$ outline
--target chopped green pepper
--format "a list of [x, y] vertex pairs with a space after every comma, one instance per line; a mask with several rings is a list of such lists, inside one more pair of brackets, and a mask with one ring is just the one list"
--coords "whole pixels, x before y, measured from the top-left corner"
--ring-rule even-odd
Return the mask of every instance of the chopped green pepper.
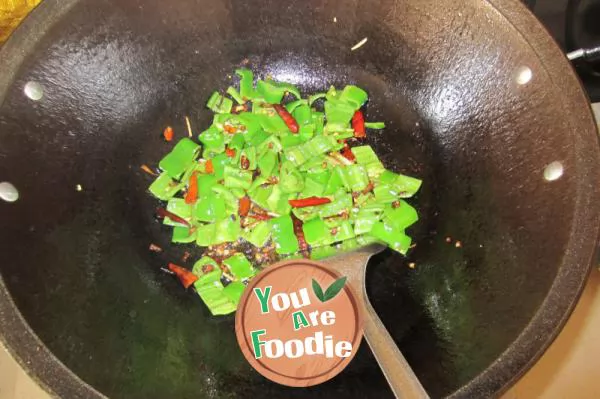
[[171, 198], [185, 186], [185, 182], [178, 182], [174, 180], [170, 177], [168, 173], [164, 172], [158, 176], [154, 182], [150, 185], [149, 190], [155, 197], [161, 200], [167, 200]]
[[272, 235], [277, 254], [291, 254], [297, 252], [299, 249], [299, 245], [298, 240], [294, 233], [293, 221], [289, 215], [285, 215], [278, 217], [271, 220], [272, 228]]
[[238, 253], [224, 260], [223, 264], [228, 267], [234, 277], [240, 279], [246, 279], [254, 275], [256, 271], [254, 269], [251, 264], [243, 254]]
[[219, 93], [215, 91], [209, 99], [207, 103], [207, 107], [216, 113], [225, 114], [230, 113], [233, 105], [233, 101], [223, 96]]
[[174, 178], [178, 178], [190, 165], [194, 161], [200, 150], [200, 146], [188, 138], [182, 138], [176, 145], [171, 152], [164, 157], [159, 163], [159, 167], [171, 177]]

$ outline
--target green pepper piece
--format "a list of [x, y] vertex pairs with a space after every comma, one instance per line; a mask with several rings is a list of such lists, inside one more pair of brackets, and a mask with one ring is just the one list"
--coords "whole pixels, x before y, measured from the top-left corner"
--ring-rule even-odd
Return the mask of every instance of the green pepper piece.
[[230, 113], [233, 105], [233, 101], [232, 100], [221, 95], [218, 91], [214, 91], [210, 97], [206, 105], [211, 110], [216, 113], [225, 114]]
[[230, 214], [237, 213], [238, 209], [238, 204], [239, 202], [237, 197], [233, 194], [231, 190], [220, 184], [217, 184], [211, 188], [217, 197], [222, 199], [225, 201], [226, 209], [226, 213]]
[[324, 130], [324, 122], [325, 114], [321, 112], [312, 112], [312, 121], [315, 127], [314, 132], [315, 135], [318, 135], [323, 134]]
[[241, 105], [245, 103], [244, 99], [242, 97], [238, 91], [233, 87], [230, 86], [227, 90], [226, 92], [239, 104]]
[[215, 228], [215, 242], [218, 244], [228, 242], [232, 242], [237, 241], [240, 236], [241, 231], [239, 219], [234, 216], [228, 217], [217, 222]]
[[287, 149], [303, 144], [304, 141], [302, 136], [299, 134], [281, 134], [280, 139], [281, 143], [284, 150]]
[[284, 153], [287, 161], [291, 162], [296, 166], [300, 166], [304, 164], [312, 154], [307, 153], [305, 145], [302, 144], [297, 146], [286, 149]]
[[318, 246], [327, 245], [334, 241], [333, 240], [330, 230], [326, 225], [324, 221], [320, 218], [317, 218], [306, 222], [302, 225], [305, 241], [310, 245], [314, 247]]
[[225, 154], [220, 154], [212, 158], [213, 171], [214, 169], [213, 175], [219, 180], [223, 179], [224, 175], [225, 167], [231, 164], [231, 159]]
[[271, 150], [277, 153], [282, 151], [282, 146], [280, 141], [276, 136], [272, 135], [265, 140], [257, 147], [259, 157], [261, 156], [267, 151]]
[[226, 205], [225, 200], [217, 195], [212, 191], [202, 195], [199, 199], [195, 206], [194, 213], [196, 219], [203, 222], [214, 222], [223, 218], [226, 216]]
[[400, 205], [395, 208], [389, 205], [385, 208], [383, 216], [383, 221], [398, 230], [403, 230], [407, 228], [419, 220], [418, 214], [415, 208], [403, 200], [399, 200]]
[[210, 311], [213, 316], [221, 315], [225, 315], [236, 311], [237, 307], [237, 303], [235, 303], [225, 296], [223, 287], [221, 283], [215, 283], [215, 285], [203, 286], [200, 291], [197, 289], [198, 294]]
[[224, 185], [229, 188], [238, 188], [249, 189], [252, 183], [252, 171], [243, 170], [233, 167], [229, 166], [225, 166], [224, 175]]
[[174, 226], [172, 234], [172, 243], [190, 243], [196, 241], [196, 233], [195, 229], [192, 233], [188, 227], [180, 226]]
[[336, 172], [336, 167], [331, 174], [325, 188], [324, 195], [331, 195], [338, 191], [343, 185], [344, 183], [341, 176], [339, 172]]
[[306, 172], [306, 176], [319, 183], [323, 185], [323, 186], [327, 185], [331, 175], [331, 171], [326, 169], [323, 170], [312, 171]]
[[354, 155], [356, 159], [356, 163], [364, 165], [374, 162], [379, 161], [379, 159], [370, 145], [365, 145], [361, 146], [353, 147], [351, 150]]
[[288, 127], [282, 118], [278, 114], [271, 115], [263, 114], [260, 120], [262, 129], [266, 132], [274, 134], [289, 133], [290, 131]]
[[171, 178], [178, 178], [194, 161], [200, 150], [200, 146], [188, 138], [182, 138], [175, 146], [172, 151], [163, 158], [159, 163], [159, 167], [168, 174]]
[[304, 222], [315, 218], [318, 217], [318, 207], [306, 207], [304, 208], [294, 208], [293, 207], [292, 212], [296, 217]]
[[359, 235], [364, 234], [370, 232], [375, 223], [379, 222], [381, 218], [381, 211], [368, 210], [360, 209], [354, 220], [354, 234]]
[[293, 94], [297, 99], [301, 99], [301, 95], [298, 89], [294, 86], [290, 84], [286, 83], [277, 82], [270, 80], [262, 81], [264, 80], [258, 80], [257, 85], [256, 92], [264, 98], [266, 102], [273, 104], [277, 104], [281, 102], [286, 92]]
[[310, 154], [314, 156], [316, 155], [325, 153], [331, 151], [338, 144], [337, 140], [333, 137], [329, 136], [315, 136], [305, 144], [307, 151], [310, 151]]
[[332, 202], [324, 205], [319, 206], [319, 215], [323, 218], [331, 216], [337, 215], [343, 212], [349, 212], [352, 207], [352, 195], [343, 193], [345, 194], [337, 194]]
[[268, 209], [275, 213], [280, 214], [278, 215], [289, 214], [291, 211], [291, 206], [288, 201], [290, 196], [282, 190], [280, 184], [275, 184], [277, 185], [273, 185], [271, 193], [267, 200]]
[[302, 175], [296, 168], [292, 162], [288, 161], [284, 161], [281, 165], [280, 172], [280, 184], [281, 190], [285, 193], [296, 193], [301, 191], [304, 187], [304, 180]]
[[239, 188], [232, 188], [229, 190], [238, 200], [246, 195], [246, 190]]
[[252, 71], [248, 69], [242, 68], [235, 71], [235, 72], [240, 78], [240, 94], [243, 98], [247, 99], [251, 99], [257, 97], [253, 86], [254, 82], [254, 77]]
[[309, 101], [300, 99], [291, 102], [285, 105], [287, 111], [292, 114], [296, 108], [302, 105], [307, 105]]
[[[221, 275], [221, 271], [219, 267], [217, 262], [213, 259], [207, 256], [204, 256], [197, 261], [196, 261], [191, 271], [198, 276], [200, 280], [197, 280], [196, 285], [200, 285], [209, 284], [220, 280]], [[208, 273], [204, 273], [203, 269], [205, 265], [209, 265], [213, 267], [213, 271]]]
[[378, 184], [384, 185], [388, 185], [393, 184], [395, 183], [398, 177], [398, 175], [388, 170], [384, 170], [381, 174], [378, 179]]
[[214, 152], [219, 153], [223, 152], [225, 148], [225, 140], [223, 134], [216, 126], [212, 125], [208, 129], [202, 132], [198, 137], [199, 141], [204, 145], [205, 151], [210, 150]]
[[324, 107], [327, 120], [328, 123], [336, 123], [345, 124], [349, 123], [353, 116], [356, 110], [354, 106], [342, 101], [331, 100], [326, 102]]
[[250, 193], [250, 199], [254, 202], [260, 207], [264, 209], [269, 209], [270, 207], [268, 201], [269, 197], [270, 197], [273, 190], [273, 185], [268, 185], [270, 186], [264, 187], [259, 186]]
[[262, 129], [260, 121], [261, 117], [258, 115], [248, 112], [243, 112], [237, 115], [240, 123], [244, 125], [246, 129], [246, 133], [245, 137], [247, 142], [255, 140], [254, 136], [260, 133], [264, 133]]
[[229, 268], [233, 276], [239, 279], [246, 279], [252, 277], [256, 272], [252, 265], [244, 255], [240, 253], [238, 253], [224, 260], [223, 264]]
[[242, 282], [235, 281], [227, 285], [223, 290], [224, 296], [228, 298], [231, 302], [237, 306], [243, 293], [245, 289], [245, 286]]
[[378, 222], [373, 225], [370, 235], [384, 242], [393, 249], [400, 253], [405, 255], [410, 247], [412, 241], [410, 237], [406, 235], [404, 231], [399, 229], [395, 229], [387, 223], [382, 222]]
[[196, 245], [203, 247], [207, 247], [216, 244], [215, 236], [216, 234], [216, 224], [206, 224], [204, 225], [200, 225], [196, 227]]
[[310, 107], [307, 105], [301, 105], [296, 108], [292, 114], [292, 115], [297, 122], [300, 126], [312, 123], [312, 115]]
[[350, 165], [344, 168], [336, 168], [339, 170], [345, 170], [345, 176], [347, 180], [348, 188], [352, 191], [361, 191], [365, 189], [369, 183], [369, 179], [366, 171], [363, 166], [354, 164], [355, 165]]
[[328, 258], [335, 255], [339, 253], [339, 251], [337, 248], [327, 245], [325, 246], [321, 246], [313, 248], [312, 247], [311, 254], [311, 259], [318, 260]]
[[217, 182], [218, 180], [215, 175], [200, 174], [197, 176], [198, 182], [198, 191], [200, 198], [204, 195], [209, 193], [214, 186], [218, 184]]
[[[180, 198], [172, 198], [167, 202], [166, 210], [188, 221], [190, 221], [192, 214], [192, 206], [186, 203], [184, 199]], [[172, 221], [170, 218], [166, 217], [162, 220], [164, 225], [175, 226], [184, 226], [183, 224]]]
[[319, 182], [314, 180], [310, 177], [306, 177], [304, 181], [304, 188], [298, 197], [301, 198], [306, 198], [314, 196], [318, 197], [322, 196], [325, 189], [325, 186]]
[[241, 133], [236, 133], [236, 134], [232, 136], [231, 140], [228, 145], [228, 147], [236, 150], [240, 150], [244, 148], [245, 143], [245, 139], [243, 134]]
[[270, 176], [275, 169], [278, 163], [278, 156], [274, 151], [268, 150], [258, 159], [258, 168], [260, 169], [261, 175], [266, 177]]
[[329, 90], [326, 92], [326, 96], [325, 97], [327, 101], [334, 101], [338, 99], [339, 95], [338, 91], [337, 90], [334, 86], [330, 86]]
[[267, 221], [261, 221], [255, 225], [252, 229], [242, 232], [242, 236], [245, 240], [249, 242], [255, 246], [260, 248], [264, 246], [268, 241], [270, 237], [271, 233], [271, 224]]
[[383, 122], [366, 122], [365, 125], [366, 128], [375, 129], [384, 129], [385, 127], [385, 123]]
[[395, 182], [395, 186], [400, 193], [400, 197], [407, 198], [413, 196], [419, 189], [422, 183], [423, 182], [419, 179], [404, 175], [400, 174]]
[[346, 220], [342, 220], [338, 226], [334, 228], [331, 232], [334, 242], [338, 242], [351, 239], [355, 237], [354, 230], [351, 223]]
[[174, 180], [170, 177], [168, 173], [165, 172], [160, 174], [150, 186], [149, 189], [152, 195], [161, 200], [167, 200], [174, 196], [178, 192], [185, 186], [185, 182], [178, 182]]
[[299, 137], [300, 141], [302, 142], [306, 142], [313, 138], [315, 134], [316, 126], [315, 128], [315, 123], [311, 122], [311, 123], [299, 126], [299, 132], [295, 136]]
[[368, 99], [368, 94], [362, 89], [356, 86], [352, 85], [347, 85], [343, 90], [339, 96], [339, 101], [351, 104], [354, 110], [361, 108]]
[[279, 217], [278, 217], [271, 220], [272, 230], [272, 235], [277, 254], [291, 254], [299, 251], [299, 247], [298, 240], [294, 233], [293, 221], [289, 215], [284, 215]]
[[381, 203], [390, 203], [396, 201], [399, 197], [399, 193], [394, 185], [385, 184], [385, 185], [380, 184], [375, 186], [373, 191], [375, 196], [376, 200]]

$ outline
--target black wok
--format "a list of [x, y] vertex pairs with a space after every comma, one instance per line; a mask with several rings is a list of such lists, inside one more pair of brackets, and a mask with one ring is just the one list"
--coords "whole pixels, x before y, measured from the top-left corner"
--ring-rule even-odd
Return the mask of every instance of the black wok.
[[[586, 99], [565, 57], [532, 15], [515, 0], [258, 1], [218, 0], [46, 0], [11, 37], [0, 53], [0, 180], [12, 182], [21, 195], [15, 203], [0, 202], [0, 326], [3, 341], [23, 365], [50, 391], [64, 398], [92, 398], [103, 394], [114, 398], [219, 397], [389, 397], [391, 393], [366, 344], [343, 374], [322, 385], [302, 390], [274, 385], [249, 368], [236, 345], [232, 317], [211, 317], [198, 298], [183, 291], [175, 280], [158, 269], [185, 249], [178, 247], [159, 257], [147, 249], [151, 241], [166, 248], [170, 234], [153, 220], [154, 200], [145, 192], [150, 178], [139, 169], [141, 164], [155, 164], [168, 148], [156, 138], [167, 123], [183, 134], [185, 115], [189, 115], [197, 132], [208, 125], [210, 112], [202, 107], [211, 91], [229, 85], [228, 75], [247, 58], [257, 74], [297, 83], [305, 92], [324, 89], [330, 84], [356, 83], [370, 91], [367, 119], [385, 121], [389, 128], [368, 138], [389, 168], [425, 179], [424, 187], [414, 202], [423, 217], [412, 233], [418, 245], [407, 259], [386, 252], [373, 259], [367, 278], [368, 293], [379, 314], [431, 396], [486, 397], [498, 395], [532, 364], [557, 335], [577, 300], [592, 262], [599, 226], [599, 149], [594, 122]], [[34, 80], [45, 90], [39, 102], [24, 96], [23, 87]], [[559, 161], [565, 173], [553, 182], [543, 178], [546, 166]], [[368, 42], [355, 52], [349, 49], [366, 36]]]

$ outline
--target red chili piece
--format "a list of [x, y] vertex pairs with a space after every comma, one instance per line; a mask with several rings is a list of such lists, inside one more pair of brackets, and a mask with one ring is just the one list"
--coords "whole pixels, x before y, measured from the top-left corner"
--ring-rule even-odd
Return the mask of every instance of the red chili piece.
[[291, 206], [295, 208], [301, 208], [305, 207], [321, 205], [326, 204], [331, 202], [332, 201], [328, 198], [324, 197], [316, 197], [312, 196], [314, 197], [310, 197], [302, 199], [290, 200], [288, 201]]
[[169, 142], [173, 140], [174, 136], [174, 132], [172, 128], [172, 127], [169, 126], [164, 130], [163, 135], [164, 139]]
[[185, 200], [186, 204], [193, 204], [197, 201], [198, 197], [198, 181], [196, 172], [193, 172], [190, 178], [189, 187], [185, 196]]
[[239, 207], [238, 212], [240, 216], [247, 216], [249, 212], [251, 205], [250, 199], [246, 196], [243, 197], [239, 199]]
[[231, 158], [235, 157], [236, 153], [236, 151], [235, 149], [227, 148], [225, 151], [226, 156], [230, 158]]
[[359, 110], [357, 110], [353, 115], [351, 124], [354, 131], [354, 137], [358, 138], [362, 138], [366, 137], [365, 123], [363, 113]]
[[205, 166], [205, 171], [207, 174], [211, 174], [214, 173], [214, 167], [211, 159], [207, 160]]
[[170, 212], [163, 208], [157, 208], [156, 213], [158, 217], [163, 218], [168, 218], [175, 222], [183, 224], [187, 226], [187, 227], [191, 227], [190, 223], [186, 220]]
[[277, 113], [282, 119], [285, 123], [289, 130], [293, 133], [298, 133], [299, 129], [299, 125], [293, 116], [289, 113], [285, 107], [280, 104], [274, 104], [273, 107]]
[[355, 156], [351, 150], [349, 146], [346, 145], [344, 149], [341, 152], [342, 156], [349, 160], [349, 161], [353, 162], [356, 160]]
[[168, 269], [173, 272], [179, 279], [183, 286], [187, 289], [199, 279], [197, 276], [190, 271], [184, 268], [179, 266], [172, 263], [169, 263]]

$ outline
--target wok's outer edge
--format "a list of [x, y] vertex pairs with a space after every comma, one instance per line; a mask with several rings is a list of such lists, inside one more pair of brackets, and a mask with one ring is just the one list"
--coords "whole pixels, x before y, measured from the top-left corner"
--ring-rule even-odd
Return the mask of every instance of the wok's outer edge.
[[[53, 397], [75, 399], [96, 399], [107, 398], [80, 378], [67, 367], [44, 345], [21, 315], [11, 297], [1, 275], [0, 276], [0, 350], [6, 348], [17, 362], [35, 382]], [[45, 0], [28, 15], [0, 49], [0, 106], [3, 102], [11, 84], [25, 59], [33, 52], [39, 41], [55, 23], [73, 7], [80, 0]]]
[[519, 32], [539, 58], [544, 69], [562, 97], [563, 106], [569, 116], [568, 123], [572, 134], [577, 140], [573, 143], [577, 157], [578, 188], [574, 215], [568, 245], [559, 270], [549, 293], [530, 322], [513, 343], [487, 368], [467, 384], [451, 394], [450, 398], [480, 398], [499, 397], [520, 379], [541, 357], [558, 336], [570, 317], [581, 296], [595, 260], [600, 240], [600, 204], [597, 200], [600, 196], [600, 141], [597, 124], [592, 111], [590, 101], [568, 59], [547, 30], [524, 4], [517, 0], [485, 0], [509, 23]]

